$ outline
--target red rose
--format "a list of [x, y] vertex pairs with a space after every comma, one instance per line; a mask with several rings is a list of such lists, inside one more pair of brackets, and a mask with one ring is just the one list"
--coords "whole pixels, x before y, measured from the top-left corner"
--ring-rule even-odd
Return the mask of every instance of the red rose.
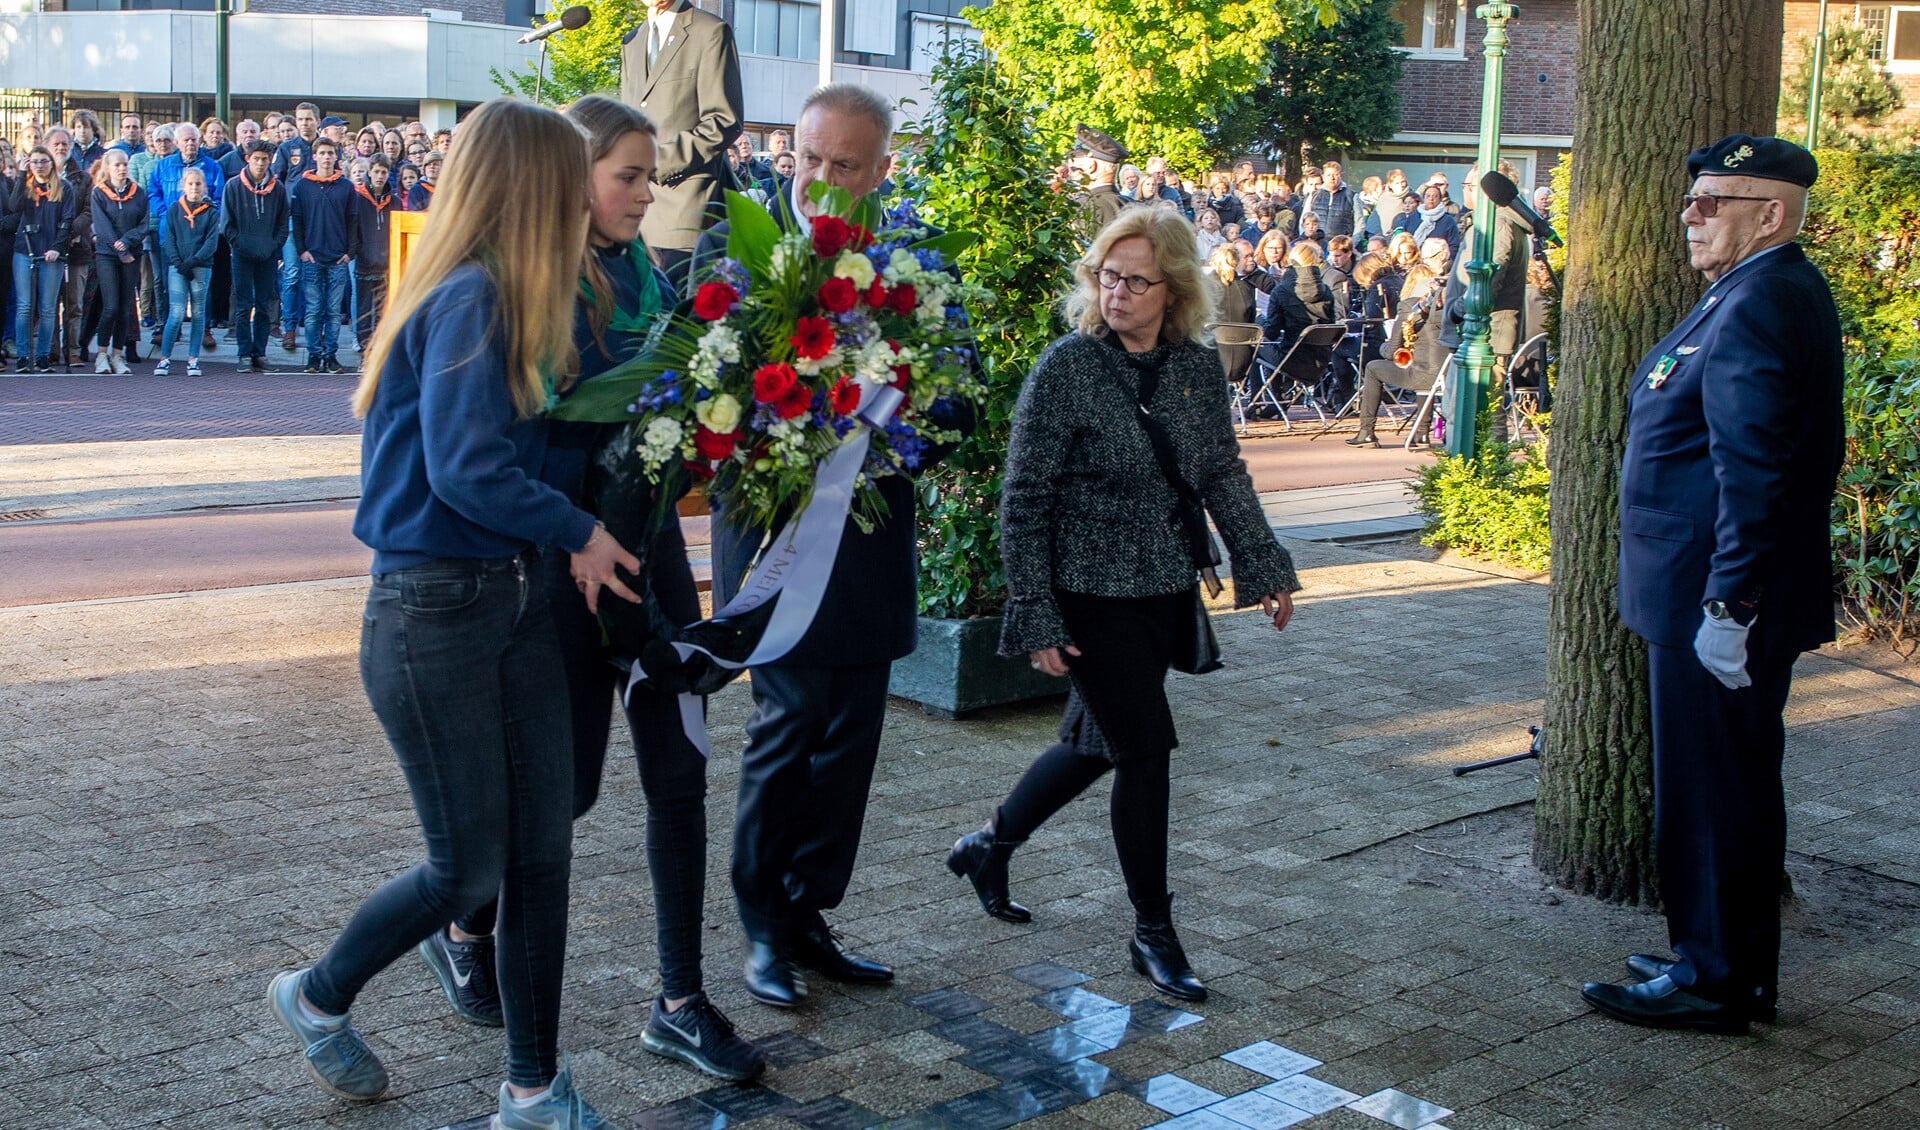
[[877, 275], [864, 293], [864, 300], [868, 307], [875, 309], [880, 309], [885, 305], [887, 298], [887, 290]]
[[863, 225], [855, 224], [850, 227], [850, 244], [854, 250], [863, 250], [873, 242], [873, 233]]
[[784, 419], [792, 419], [804, 414], [810, 409], [812, 400], [812, 391], [802, 384], [794, 384], [773, 407], [777, 415]]
[[[903, 363], [890, 366], [891, 370], [894, 374], [894, 380], [890, 383], [892, 387], [903, 392], [906, 390], [911, 376], [911, 364]], [[888, 344], [897, 356], [900, 351], [899, 344], [890, 338]]]
[[794, 333], [790, 338], [790, 342], [799, 357], [810, 360], [816, 360], [824, 357], [833, 349], [836, 339], [832, 326], [825, 319], [814, 317], [802, 317], [797, 320]]
[[859, 385], [844, 376], [837, 380], [828, 393], [828, 404], [834, 413], [842, 416], [851, 414], [858, 408], [861, 396]]
[[693, 302], [693, 309], [696, 316], [707, 321], [716, 321], [726, 316], [739, 295], [730, 285], [717, 281], [711, 281], [701, 285], [697, 290]]
[[852, 309], [858, 299], [858, 292], [851, 280], [843, 277], [835, 277], [826, 281], [819, 289], [816, 296], [821, 307], [830, 313], [837, 314], [844, 313]]
[[705, 460], [722, 460], [730, 457], [742, 436], [738, 429], [724, 433], [717, 433], [702, 425], [696, 428], [694, 443], [696, 453]]
[[822, 258], [835, 256], [848, 245], [852, 234], [847, 222], [837, 217], [827, 215], [814, 218], [812, 226], [812, 242], [815, 253]]
[[793, 390], [798, 383], [798, 376], [792, 367], [784, 363], [763, 365], [754, 375], [754, 397], [759, 403], [774, 404]]
[[683, 460], [683, 468], [696, 480], [702, 481], [713, 478], [716, 473], [707, 462], [699, 460]]
[[917, 297], [914, 286], [909, 283], [902, 283], [893, 288], [888, 298], [888, 306], [897, 313], [904, 316], [912, 314], [917, 304]]

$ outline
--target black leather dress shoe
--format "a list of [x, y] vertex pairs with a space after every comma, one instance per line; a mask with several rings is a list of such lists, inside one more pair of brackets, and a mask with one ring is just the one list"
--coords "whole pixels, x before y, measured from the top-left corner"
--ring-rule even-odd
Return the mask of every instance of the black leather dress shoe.
[[[1671, 959], [1665, 959], [1646, 954], [1632, 954], [1627, 957], [1626, 964], [1631, 973], [1643, 981], [1649, 981], [1668, 975], [1679, 962]], [[1744, 1009], [1751, 1020], [1769, 1024], [1774, 1023], [1777, 1017], [1777, 1007], [1775, 999], [1770, 995], [1763, 995], [1756, 999]]]
[[794, 959], [802, 966], [837, 982], [859, 984], [882, 984], [894, 980], [893, 970], [885, 965], [845, 951], [840, 946], [830, 930], [823, 925], [796, 935], [788, 947]]
[[750, 995], [761, 1003], [780, 1008], [794, 1008], [807, 996], [807, 987], [791, 961], [775, 946], [762, 942], [755, 941], [750, 943], [744, 970], [745, 985]]
[[1665, 975], [1639, 984], [1628, 986], [1604, 983], [1587, 983], [1582, 987], [1581, 996], [1601, 1012], [1628, 1023], [1652, 1028], [1697, 1030], [1717, 1034], [1746, 1034], [1749, 1014], [1742, 1008], [1709, 1000], [1689, 992]]

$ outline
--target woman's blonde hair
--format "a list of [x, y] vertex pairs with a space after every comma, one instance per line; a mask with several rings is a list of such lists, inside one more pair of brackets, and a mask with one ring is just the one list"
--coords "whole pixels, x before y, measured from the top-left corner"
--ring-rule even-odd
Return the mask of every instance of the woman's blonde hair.
[[1308, 239], [1303, 239], [1296, 242], [1288, 252], [1287, 261], [1289, 265], [1297, 267], [1310, 265], [1319, 266], [1325, 262], [1325, 255], [1316, 243]]
[[356, 415], [364, 416], [373, 404], [382, 373], [402, 330], [431, 294], [457, 267], [476, 262], [490, 277], [497, 297], [490, 332], [501, 335], [506, 355], [505, 379], [520, 418], [529, 418], [543, 411], [548, 391], [545, 373], [570, 374], [577, 368], [571, 317], [588, 227], [586, 142], [576, 126], [555, 112], [505, 96], [485, 102], [461, 124], [461, 141], [443, 168], [434, 205], [364, 360], [365, 373], [351, 401]]
[[57, 203], [63, 201], [66, 187], [65, 181], [50, 149], [43, 145], [34, 145], [29, 149], [25, 158], [20, 159], [19, 163], [23, 173], [23, 184], [34, 182], [35, 176], [30, 167], [31, 159], [36, 155], [46, 157], [50, 165], [46, 181], [40, 183], [47, 195], [49, 201]]
[[[589, 94], [568, 106], [563, 114], [586, 135], [590, 176], [592, 166], [605, 159], [627, 133], [638, 132], [657, 139], [657, 126], [646, 114], [619, 100], [601, 94]], [[613, 316], [614, 308], [611, 284], [595, 257], [589, 253], [582, 259], [582, 277], [592, 298], [588, 325], [604, 350], [603, 336]], [[649, 285], [652, 279], [642, 278], [641, 285]]]
[[1215, 317], [1213, 296], [1205, 284], [1197, 247], [1197, 236], [1192, 224], [1177, 212], [1156, 208], [1128, 208], [1102, 229], [1090, 248], [1075, 264], [1076, 286], [1063, 303], [1064, 318], [1080, 333], [1090, 336], [1104, 336], [1108, 329], [1100, 310], [1098, 272], [1116, 245], [1128, 239], [1144, 239], [1151, 245], [1154, 268], [1164, 276], [1168, 298], [1161, 331], [1162, 340], [1208, 343], [1205, 328]]
[[1237, 274], [1239, 255], [1238, 249], [1231, 243], [1225, 243], [1218, 246], [1210, 253], [1206, 266], [1224, 286], [1232, 284]]
[[1404, 229], [1394, 233], [1388, 242], [1386, 253], [1395, 266], [1403, 270], [1409, 269], [1420, 260], [1418, 246], [1412, 234]]

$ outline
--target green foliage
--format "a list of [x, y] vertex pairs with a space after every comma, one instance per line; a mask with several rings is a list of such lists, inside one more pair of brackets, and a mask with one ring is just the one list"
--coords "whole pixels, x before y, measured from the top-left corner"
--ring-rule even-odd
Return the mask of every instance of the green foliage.
[[1866, 636], [1886, 638], [1910, 651], [1920, 640], [1920, 462], [1920, 360], [1912, 353], [1898, 361], [1875, 355], [1850, 358], [1845, 389], [1847, 437], [1845, 462], [1834, 505], [1832, 534], [1841, 596], [1846, 614]]
[[[547, 70], [540, 100], [549, 105], [565, 104], [591, 93], [617, 93], [620, 81], [620, 52], [622, 38], [643, 20], [642, 5], [636, 0], [578, 0], [592, 11], [590, 23], [576, 30], [563, 32], [548, 39]], [[537, 61], [531, 61], [522, 69], [505, 73], [494, 67], [489, 75], [501, 92], [534, 99]], [[573, 4], [562, 3], [551, 8], [534, 22], [541, 24], [558, 18], [561, 11]]]
[[[1829, 25], [1821, 91], [1821, 126], [1819, 138], [1820, 146], [1861, 150], [1883, 150], [1890, 147], [1911, 148], [1901, 138], [1877, 135], [1874, 131], [1891, 113], [1905, 106], [1901, 89], [1884, 67], [1870, 56], [1871, 35], [1857, 23], [1844, 21]], [[1811, 32], [1798, 38], [1799, 56], [1783, 78], [1779, 107], [1781, 135], [1804, 139], [1813, 73], [1814, 38]]]
[[1920, 320], [1920, 154], [1873, 156], [1834, 150], [1818, 152], [1821, 174], [1813, 190], [1808, 224], [1801, 243], [1832, 284], [1846, 336], [1862, 351], [1904, 354], [1920, 335], [1915, 323]]
[[1329, 25], [1317, 20], [1291, 20], [1267, 46], [1270, 68], [1267, 79], [1225, 103], [1219, 119], [1203, 127], [1215, 158], [1228, 161], [1243, 153], [1262, 152], [1296, 162], [1307, 148], [1322, 156], [1348, 149], [1369, 147], [1390, 139], [1399, 128], [1400, 102], [1397, 86], [1405, 55], [1395, 47], [1401, 37], [1393, 0], [1364, 0]]
[[978, 240], [954, 259], [966, 282], [985, 288], [991, 296], [971, 309], [987, 394], [979, 407], [978, 428], [954, 453], [921, 479], [919, 604], [924, 615], [952, 618], [997, 613], [1006, 596], [997, 522], [1003, 467], [1013, 410], [1024, 378], [1041, 351], [1065, 329], [1054, 314], [1058, 300], [1071, 285], [1071, 264], [1079, 253], [1085, 221], [1083, 210], [1048, 184], [1057, 146], [1033, 128], [1036, 108], [1030, 94], [974, 45], [956, 42], [933, 68], [932, 103], [924, 120], [904, 127], [922, 139], [904, 178], [906, 192], [929, 222], [977, 234]]
[[1112, 134], [1137, 155], [1163, 155], [1175, 169], [1188, 173], [1204, 168], [1208, 145], [1202, 126], [1221, 120], [1233, 100], [1260, 84], [1270, 66], [1266, 47], [1291, 22], [1332, 19], [1352, 0], [1213, 0], [996, 0], [988, 7], [969, 7], [961, 13], [977, 26], [1010, 80], [1035, 98], [1034, 129], [1055, 158], [1070, 145], [1075, 122], [1085, 122]]
[[1549, 478], [1544, 441], [1537, 445], [1487, 442], [1476, 457], [1441, 455], [1432, 466], [1423, 468], [1413, 490], [1428, 521], [1422, 539], [1428, 545], [1453, 548], [1514, 567], [1543, 571], [1549, 568]]

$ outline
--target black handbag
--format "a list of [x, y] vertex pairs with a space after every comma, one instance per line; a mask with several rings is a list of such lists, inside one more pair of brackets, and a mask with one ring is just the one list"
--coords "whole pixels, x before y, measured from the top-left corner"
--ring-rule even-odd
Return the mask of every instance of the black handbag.
[[1203, 501], [1179, 471], [1172, 440], [1147, 406], [1158, 388], [1160, 373], [1158, 364], [1141, 364], [1126, 356], [1127, 363], [1141, 375], [1136, 405], [1138, 420], [1149, 441], [1161, 471], [1176, 495], [1177, 513], [1188, 542], [1199, 581], [1192, 590], [1192, 613], [1182, 623], [1171, 658], [1171, 669], [1188, 674], [1205, 674], [1222, 668], [1221, 650], [1202, 596], [1215, 596], [1223, 589], [1216, 570], [1222, 561], [1206, 522]]

